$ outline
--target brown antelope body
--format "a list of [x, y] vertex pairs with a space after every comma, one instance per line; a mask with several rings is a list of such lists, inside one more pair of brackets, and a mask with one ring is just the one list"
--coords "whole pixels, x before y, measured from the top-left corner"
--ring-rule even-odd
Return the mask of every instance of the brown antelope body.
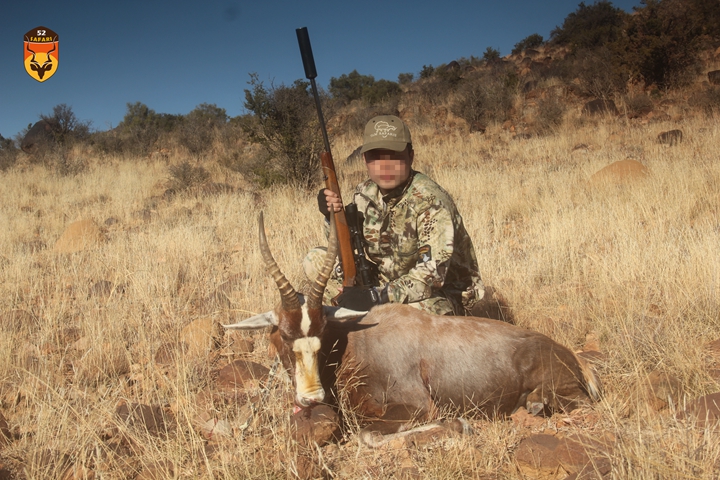
[[[260, 216], [261, 250], [266, 263], [280, 290], [283, 302], [274, 310], [245, 320], [225, 328], [255, 329], [272, 326], [271, 340], [296, 386], [295, 404], [300, 407], [308, 407], [321, 402], [336, 402], [339, 391], [348, 406], [366, 420], [392, 420], [431, 419], [440, 411], [449, 408], [463, 413], [488, 415], [509, 414], [522, 406], [534, 413], [573, 409], [579, 402], [599, 399], [600, 384], [593, 372], [570, 350], [542, 334], [498, 321], [483, 318], [436, 316], [402, 304], [381, 304], [367, 313], [320, 305], [322, 297], [336, 254], [337, 244], [331, 240], [325, 266], [307, 298], [297, 293], [280, 271], [270, 253]], [[330, 238], [335, 238], [332, 224]]]

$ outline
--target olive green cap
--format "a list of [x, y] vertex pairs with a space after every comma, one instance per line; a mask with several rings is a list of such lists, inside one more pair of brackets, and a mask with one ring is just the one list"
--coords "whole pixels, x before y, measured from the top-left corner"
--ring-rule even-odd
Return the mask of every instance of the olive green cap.
[[370, 150], [377, 149], [387, 149], [399, 152], [405, 150], [408, 144], [412, 143], [410, 132], [408, 128], [400, 118], [392, 115], [381, 115], [373, 118], [368, 122], [364, 130], [363, 145], [360, 153], [364, 153]]

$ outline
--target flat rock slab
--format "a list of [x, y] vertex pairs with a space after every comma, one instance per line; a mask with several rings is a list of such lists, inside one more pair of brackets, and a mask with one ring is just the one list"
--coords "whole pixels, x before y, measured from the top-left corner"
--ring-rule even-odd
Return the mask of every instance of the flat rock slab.
[[578, 478], [600, 478], [610, 472], [611, 464], [608, 451], [612, 448], [603, 442], [584, 437], [575, 436], [567, 437], [558, 437], [547, 434], [537, 434], [524, 439], [519, 445], [515, 453], [515, 459], [521, 472], [531, 478], [547, 479], [554, 478], [564, 478], [563, 472], [566, 475], [578, 474]]
[[170, 412], [157, 405], [131, 404], [121, 402], [116, 409], [116, 416], [122, 421], [138, 430], [146, 432], [152, 436], [161, 437], [165, 437], [169, 433], [175, 430], [176, 426], [176, 421], [174, 415]]
[[720, 421], [720, 392], [714, 393], [699, 397], [687, 404], [685, 410], [677, 413], [677, 418], [683, 420], [689, 420], [696, 421], [698, 426], [702, 428], [713, 426], [717, 426]]
[[105, 237], [99, 226], [91, 219], [86, 219], [71, 223], [56, 242], [53, 248], [53, 252], [58, 253], [76, 253], [98, 245], [105, 241]]
[[649, 172], [647, 168], [641, 163], [635, 160], [627, 159], [612, 163], [601, 169], [590, 177], [590, 184], [615, 183], [625, 183], [634, 181], [645, 178]]
[[217, 375], [216, 384], [218, 388], [227, 389], [232, 389], [241, 388], [246, 389], [255, 386], [259, 383], [263, 383], [267, 381], [269, 374], [269, 369], [263, 365], [240, 359], [234, 361], [217, 371]]
[[314, 407], [305, 408], [294, 414], [291, 420], [295, 438], [300, 443], [311, 445], [316, 444], [320, 446], [324, 445], [340, 434], [340, 420], [336, 411], [327, 405], [319, 405]]

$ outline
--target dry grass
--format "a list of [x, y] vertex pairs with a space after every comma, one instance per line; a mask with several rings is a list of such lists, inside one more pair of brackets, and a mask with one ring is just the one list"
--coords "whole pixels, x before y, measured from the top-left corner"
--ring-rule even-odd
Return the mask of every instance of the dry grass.
[[[257, 213], [264, 209], [269, 242], [282, 269], [295, 285], [302, 284], [301, 260], [308, 249], [324, 242], [313, 194], [287, 188], [206, 195], [188, 192], [170, 198], [162, 196], [168, 181], [167, 162], [92, 161], [78, 176], [60, 176], [40, 167], [18, 167], [0, 176], [0, 294], [5, 301], [1, 311], [23, 310], [29, 314], [22, 322], [10, 322], [6, 313], [0, 326], [0, 401], [16, 439], [1, 452], [4, 463], [26, 478], [61, 478], [70, 466], [75, 478], [130, 478], [153, 465], [158, 478], [285, 478], [309, 461], [336, 478], [385, 478], [402, 475], [412, 465], [428, 478], [521, 478], [513, 459], [513, 450], [528, 432], [507, 421], [474, 421], [475, 435], [421, 448], [367, 450], [352, 440], [320, 449], [306, 449], [288, 439], [288, 380], [280, 381], [253, 427], [241, 428], [248, 414], [241, 403], [213, 394], [210, 371], [229, 362], [222, 350], [183, 356], [176, 366], [163, 369], [152, 361], [161, 345], [176, 343], [183, 327], [201, 317], [225, 324], [274, 307], [277, 291], [264, 270], [257, 247]], [[570, 117], [559, 135], [516, 141], [498, 127], [491, 127], [485, 135], [453, 136], [415, 130], [417, 169], [431, 175], [454, 196], [473, 239], [486, 283], [497, 288], [509, 299], [520, 325], [538, 330], [577, 350], [589, 334], [598, 340], [605, 359], [599, 367], [606, 390], [605, 400], [594, 408], [599, 420], [590, 427], [566, 426], [558, 416], [548, 419], [543, 427], [595, 434], [608, 431], [618, 441], [612, 458], [615, 478], [715, 478], [720, 470], [720, 441], [716, 431], [699, 429], [673, 419], [673, 406], [659, 414], [649, 410], [638, 393], [644, 377], [655, 369], [678, 377], [685, 400], [718, 390], [718, 382], [709, 375], [703, 345], [720, 337], [720, 194], [719, 123], [690, 117], [680, 124], [631, 125], [612, 120], [585, 123]], [[52, 247], [69, 223], [90, 217], [103, 227], [107, 243], [75, 254], [54, 254]], [[124, 424], [115, 414], [119, 402], [161, 406], [170, 432], [150, 432]], [[628, 158], [639, 160], [651, 170], [647, 178], [626, 183], [590, 184], [587, 179], [604, 165]], [[360, 143], [356, 137], [337, 139], [334, 152], [346, 198], [362, 176], [363, 165], [343, 166], [342, 160]], [[208, 443], [196, 425], [201, 414], [230, 422], [234, 435]], [[686, 140], [673, 148], [655, 143], [658, 132], [680, 127]], [[245, 186], [242, 178], [210, 166], [213, 181]], [[264, 334], [258, 334], [252, 360], [269, 365]], [[227, 279], [235, 279], [226, 303], [215, 303], [213, 295]], [[94, 294], [93, 286], [102, 279], [111, 283], [110, 294]]]

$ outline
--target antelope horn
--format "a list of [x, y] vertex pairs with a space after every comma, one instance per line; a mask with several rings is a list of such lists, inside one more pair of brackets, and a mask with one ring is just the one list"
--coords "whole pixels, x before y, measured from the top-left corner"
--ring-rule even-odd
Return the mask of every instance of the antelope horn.
[[321, 308], [323, 295], [333, 268], [334, 263], [337, 256], [339, 243], [336, 231], [335, 213], [331, 209], [330, 216], [330, 225], [328, 250], [325, 258], [325, 262], [316, 279], [312, 287], [308, 297], [308, 308], [317, 309]]
[[283, 308], [288, 311], [297, 310], [301, 308], [298, 294], [280, 270], [270, 251], [267, 241], [264, 226], [263, 212], [259, 213], [259, 230], [260, 250], [267, 269], [272, 276], [279, 289]]

